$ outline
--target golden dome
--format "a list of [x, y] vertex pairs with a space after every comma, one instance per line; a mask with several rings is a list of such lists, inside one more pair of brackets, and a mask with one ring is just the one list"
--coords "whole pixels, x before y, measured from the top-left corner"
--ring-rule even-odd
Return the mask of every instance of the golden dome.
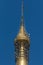
[[20, 40], [18, 41], [20, 41], [24, 40], [29, 42], [29, 37], [26, 32], [24, 26], [23, 21], [22, 24], [21, 24], [19, 32], [15, 40], [16, 41]]

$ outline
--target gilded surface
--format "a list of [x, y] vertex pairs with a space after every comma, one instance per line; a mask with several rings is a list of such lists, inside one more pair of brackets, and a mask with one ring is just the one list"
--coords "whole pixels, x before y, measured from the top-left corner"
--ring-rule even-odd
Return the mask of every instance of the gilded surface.
[[23, 25], [21, 25], [19, 32], [15, 40], [15, 41], [18, 40], [25, 40], [29, 41], [29, 36], [27, 34]]
[[21, 45], [21, 48], [19, 50], [19, 55], [17, 60], [16, 65], [28, 65], [28, 62], [26, 57], [25, 54], [24, 50], [25, 52], [25, 50], [23, 45]]
[[18, 61], [17, 61], [16, 65], [27, 65], [28, 64], [26, 58], [24, 57], [19, 57]]

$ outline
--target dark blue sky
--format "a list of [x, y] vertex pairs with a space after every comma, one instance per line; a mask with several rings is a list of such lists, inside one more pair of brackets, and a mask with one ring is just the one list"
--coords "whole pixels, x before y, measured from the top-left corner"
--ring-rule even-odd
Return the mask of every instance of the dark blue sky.
[[[20, 26], [21, 18], [21, 4], [22, 0], [0, 0], [0, 65], [15, 65], [14, 49], [14, 39], [16, 36], [18, 32]], [[43, 0], [24, 0], [24, 19], [25, 27], [28, 33], [30, 33], [30, 43], [31, 41], [30, 46], [30, 61], [29, 65], [43, 65]]]

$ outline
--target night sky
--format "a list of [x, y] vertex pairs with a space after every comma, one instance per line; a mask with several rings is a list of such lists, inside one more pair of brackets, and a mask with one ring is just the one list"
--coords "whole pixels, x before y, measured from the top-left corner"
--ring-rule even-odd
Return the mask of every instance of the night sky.
[[[15, 61], [14, 50], [14, 39], [16, 36], [19, 30], [21, 21], [21, 6], [22, 0], [0, 0], [0, 65], [15, 65]], [[30, 54], [29, 61], [30, 59], [29, 64], [30, 65], [43, 65], [43, 0], [24, 0], [24, 21], [26, 30], [28, 33], [29, 35], [30, 33]]]

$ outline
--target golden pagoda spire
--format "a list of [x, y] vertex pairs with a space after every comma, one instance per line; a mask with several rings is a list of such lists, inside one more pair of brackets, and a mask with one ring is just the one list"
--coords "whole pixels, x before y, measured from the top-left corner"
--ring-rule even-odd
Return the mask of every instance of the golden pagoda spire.
[[22, 1], [22, 11], [21, 9], [22, 13], [21, 18], [21, 23], [19, 32], [15, 40], [15, 41], [20, 40], [18, 41], [25, 40], [29, 42], [29, 38], [25, 30], [24, 23], [24, 4], [23, 0]]
[[26, 32], [24, 25], [24, 2], [23, 1], [25, 0], [22, 0], [22, 4], [21, 17], [21, 23], [19, 32], [16, 38], [15, 39], [15, 43], [14, 41], [15, 45], [15, 55], [16, 65], [28, 65], [28, 54], [30, 53], [28, 53], [30, 45], [30, 42], [28, 34]]

